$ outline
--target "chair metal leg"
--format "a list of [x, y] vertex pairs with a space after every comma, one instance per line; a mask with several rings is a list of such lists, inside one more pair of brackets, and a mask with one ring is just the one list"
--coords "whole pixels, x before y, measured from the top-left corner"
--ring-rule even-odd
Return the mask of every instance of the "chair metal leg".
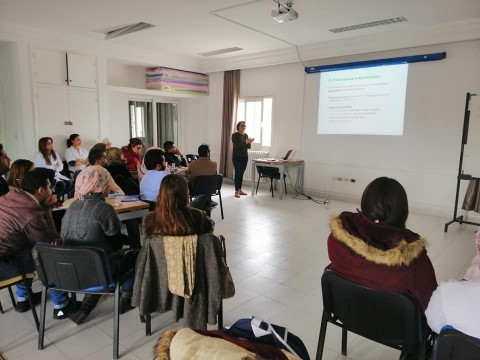
[[114, 314], [113, 335], [113, 358], [118, 360], [119, 356], [119, 326], [120, 304], [120, 284], [117, 284], [115, 291], [115, 303]]
[[145, 320], [146, 332], [146, 336], [150, 336], [151, 334], [151, 314], [147, 314], [146, 316], [145, 314]]
[[31, 310], [37, 330], [38, 332], [39, 328], [39, 320], [37, 315], [33, 298], [33, 295], [31, 287], [31, 283], [28, 281], [26, 276], [24, 267], [21, 261], [18, 261], [18, 266], [21, 272], [22, 280], [26, 290]]
[[271, 183], [270, 187], [270, 191], [272, 195], [272, 198], [274, 198], [274, 194], [273, 181], [273, 177], [270, 177]]
[[218, 196], [219, 194], [219, 200], [220, 204], [221, 214], [222, 219], [224, 219], [223, 205], [222, 200], [221, 192], [219, 190]]
[[40, 325], [38, 339], [38, 350], [43, 350], [44, 344], [44, 338], [45, 322], [46, 304], [47, 290], [46, 286], [42, 286], [42, 296], [40, 310]]
[[218, 330], [223, 330], [223, 300], [221, 300], [220, 303], [219, 311], [217, 316], [218, 320]]
[[347, 356], [347, 330], [346, 328], [342, 328], [342, 354], [343, 356]]
[[0, 301], [0, 311], [3, 315], [4, 314], [4, 310]]
[[323, 355], [324, 344], [326, 335], [327, 323], [328, 314], [323, 313], [321, 323], [320, 332], [317, 347], [316, 360], [321, 360]]
[[39, 320], [36, 312], [35, 305], [33, 299], [33, 294], [30, 286], [29, 285], [25, 275], [25, 273], [22, 274], [22, 275], [24, 279], [24, 285], [26, 289], [29, 303], [34, 320], [37, 330], [38, 332], [39, 328]]
[[260, 174], [257, 182], [257, 184], [255, 193], [257, 196], [259, 184], [261, 177], [261, 176]]
[[287, 187], [285, 177], [284, 178], [284, 182], [285, 194], [287, 194]]
[[8, 286], [8, 289], [9, 293], [12, 303], [12, 304], [14, 308], [16, 307], [16, 303], [15, 298], [13, 294], [11, 286]]

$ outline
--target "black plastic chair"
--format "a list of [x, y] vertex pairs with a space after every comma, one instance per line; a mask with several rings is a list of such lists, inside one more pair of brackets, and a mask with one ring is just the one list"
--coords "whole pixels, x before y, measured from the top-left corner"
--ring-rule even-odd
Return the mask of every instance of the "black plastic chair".
[[113, 358], [118, 360], [119, 346], [119, 315], [120, 287], [121, 283], [133, 274], [124, 274], [120, 280], [113, 275], [118, 273], [118, 269], [111, 269], [109, 258], [102, 248], [88, 246], [56, 247], [43, 243], [37, 243], [32, 251], [34, 262], [39, 278], [43, 282], [40, 321], [40, 328], [38, 342], [38, 349], [43, 351], [44, 343], [45, 317], [47, 289], [53, 289], [72, 293], [73, 304], [76, 300], [75, 293], [107, 295], [115, 296], [113, 343]]
[[[274, 195], [273, 180], [280, 180], [280, 172], [278, 168], [267, 167], [263, 166], [256, 166], [256, 169], [258, 173], [259, 177], [257, 182], [256, 191], [255, 193], [257, 194], [260, 180], [264, 177], [270, 179], [270, 190], [273, 199]], [[285, 194], [287, 193], [286, 178], [286, 174], [284, 174], [284, 179], [283, 179], [285, 190]]]
[[382, 292], [348, 281], [333, 271], [327, 269], [322, 276], [323, 312], [317, 350], [316, 360], [322, 359], [327, 323], [331, 323], [342, 328], [342, 341], [341, 345], [342, 355], [347, 356], [347, 330], [366, 338], [401, 351], [401, 359], [416, 357], [423, 360], [430, 349], [432, 334], [427, 325], [425, 317], [417, 299], [409, 293], [399, 294]]
[[219, 196], [219, 200], [221, 212], [222, 219], [224, 219], [223, 204], [222, 205], [221, 189], [223, 182], [223, 175], [219, 174], [214, 175], [207, 175], [197, 176], [189, 183], [190, 191], [190, 197], [196, 197], [203, 194], [211, 196]]
[[449, 326], [443, 328], [437, 337], [435, 343], [432, 360], [455, 360], [459, 359], [464, 360], [476, 360], [480, 359], [480, 339], [469, 336]]
[[[15, 262], [17, 267], [19, 271], [19, 275], [11, 278], [0, 281], [0, 290], [8, 287], [8, 290], [12, 303], [14, 309], [16, 307], [16, 303], [14, 295], [11, 287], [18, 284], [23, 284], [27, 292], [29, 302], [32, 313], [37, 330], [39, 330], [39, 320], [36, 311], [30, 284], [28, 280], [35, 277], [35, 273], [26, 273], [22, 261], [18, 258], [14, 256], [7, 259], [3, 258], [0, 258], [0, 261], [5, 262], [3, 261]], [[0, 311], [3, 315], [4, 310], [0, 302]]]

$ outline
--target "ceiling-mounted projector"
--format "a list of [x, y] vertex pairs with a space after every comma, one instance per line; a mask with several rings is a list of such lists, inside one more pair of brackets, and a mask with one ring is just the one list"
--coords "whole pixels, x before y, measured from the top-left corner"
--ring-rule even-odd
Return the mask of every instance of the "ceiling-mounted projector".
[[272, 10], [271, 16], [272, 16], [274, 20], [281, 23], [286, 21], [290, 21], [298, 19], [298, 13], [292, 8], [293, 4], [293, 2], [288, 2], [285, 6], [274, 0], [279, 5], [277, 10]]

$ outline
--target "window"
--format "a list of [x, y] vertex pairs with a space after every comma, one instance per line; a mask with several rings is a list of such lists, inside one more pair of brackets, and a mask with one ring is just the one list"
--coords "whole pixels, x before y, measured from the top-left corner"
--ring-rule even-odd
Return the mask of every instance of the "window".
[[254, 144], [257, 144], [263, 147], [267, 147], [271, 146], [271, 135], [272, 113], [272, 97], [266, 97], [264, 98], [243, 98], [239, 99], [237, 113], [237, 121], [245, 121], [247, 125], [247, 132], [250, 137], [255, 138]]
[[140, 138], [147, 148], [153, 145], [152, 130], [152, 121], [153, 117], [152, 110], [152, 102], [142, 101], [129, 101], [130, 129], [130, 138]]
[[178, 103], [163, 103], [150, 100], [148, 101], [129, 101], [130, 135], [130, 137], [137, 137], [142, 140], [146, 148], [153, 146], [157, 146], [162, 147], [164, 142], [168, 140], [178, 143]]

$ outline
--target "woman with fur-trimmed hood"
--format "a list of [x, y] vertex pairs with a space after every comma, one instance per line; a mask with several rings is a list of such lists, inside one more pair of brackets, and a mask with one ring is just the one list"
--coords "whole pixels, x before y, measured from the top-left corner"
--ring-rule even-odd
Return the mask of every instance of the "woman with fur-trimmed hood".
[[408, 292], [412, 293], [419, 301], [423, 310], [427, 307], [430, 298], [437, 285], [434, 269], [426, 251], [426, 240], [410, 230], [406, 229], [405, 225], [408, 215], [408, 202], [406, 192], [400, 183], [392, 178], [380, 177], [371, 182], [364, 191], [361, 202], [361, 210], [356, 213], [343, 212], [331, 220], [331, 233], [328, 239], [328, 251], [331, 264], [326, 267], [334, 271], [347, 279], [380, 291], [399, 293]]

